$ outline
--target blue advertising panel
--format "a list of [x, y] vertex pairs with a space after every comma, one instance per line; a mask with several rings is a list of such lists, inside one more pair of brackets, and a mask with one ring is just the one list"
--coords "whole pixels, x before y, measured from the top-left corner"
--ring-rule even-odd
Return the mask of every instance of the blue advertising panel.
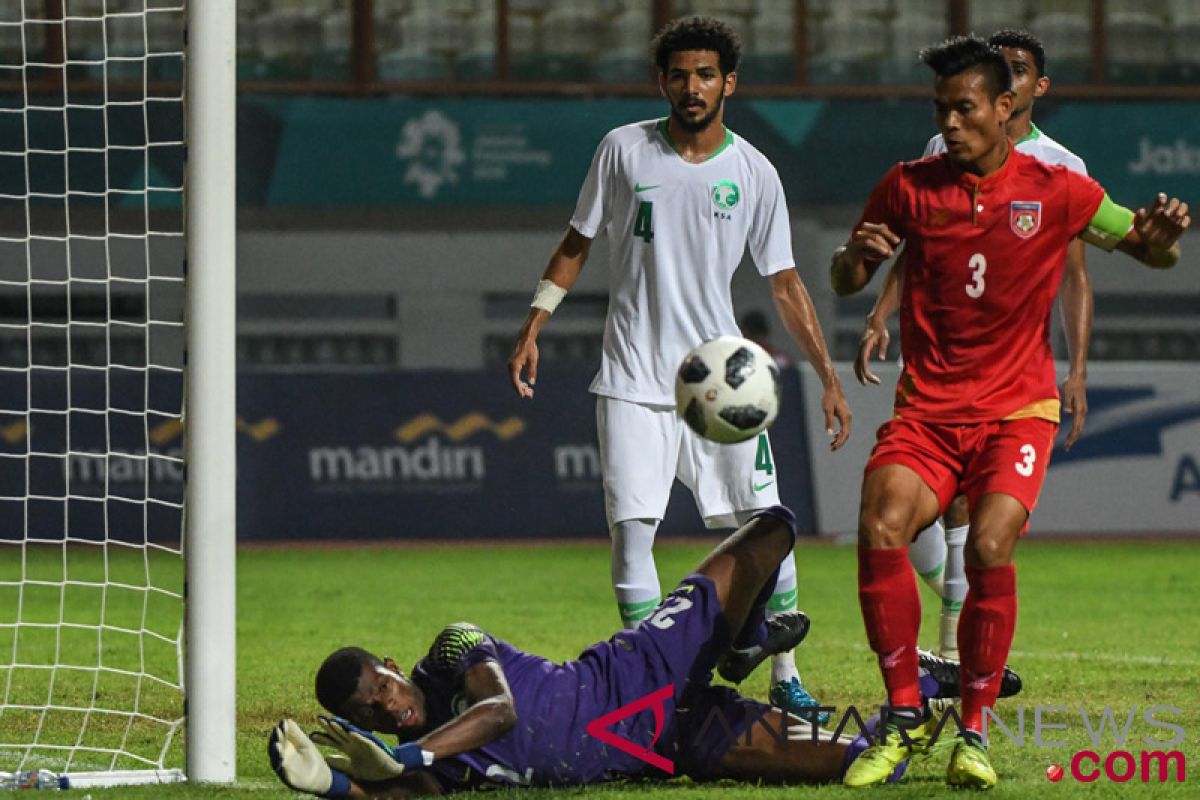
[[[239, 534], [242, 540], [297, 539], [432, 539], [597, 537], [607, 535], [595, 427], [594, 397], [586, 392], [591, 370], [544, 374], [533, 401], [520, 401], [500, 373], [436, 371], [331, 374], [244, 373], [239, 380]], [[771, 432], [783, 499], [797, 509], [804, 532], [814, 531], [798, 383], [794, 373], [786, 376], [784, 411]], [[696, 535], [705, 532], [688, 491], [677, 484], [662, 531], [666, 535]]]
[[[593, 396], [587, 392], [592, 371], [550, 369], [532, 401], [520, 401], [501, 374], [481, 371], [267, 372], [240, 374], [238, 393], [238, 524], [240, 540], [361, 540], [602, 537], [606, 532]], [[184, 473], [181, 375], [173, 372], [113, 369], [4, 373], [0, 393], [9, 400], [0, 413], [0, 539], [174, 541], [180, 537]], [[815, 531], [798, 378], [786, 373], [783, 411], [771, 434], [782, 498], [796, 509], [804, 532]], [[665, 536], [705, 533], [688, 491], [677, 484], [662, 531]]]

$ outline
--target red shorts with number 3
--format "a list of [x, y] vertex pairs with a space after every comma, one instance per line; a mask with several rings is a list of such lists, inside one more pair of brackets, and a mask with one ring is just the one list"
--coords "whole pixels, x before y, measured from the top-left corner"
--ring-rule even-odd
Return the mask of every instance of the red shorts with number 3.
[[1032, 514], [1041, 490], [1058, 426], [1048, 420], [1033, 418], [970, 424], [938, 424], [894, 417], [879, 428], [876, 443], [865, 469], [866, 475], [885, 465], [900, 464], [913, 469], [937, 495], [941, 514], [957, 494], [965, 494], [972, 508], [985, 493], [1002, 493], [1014, 497]]

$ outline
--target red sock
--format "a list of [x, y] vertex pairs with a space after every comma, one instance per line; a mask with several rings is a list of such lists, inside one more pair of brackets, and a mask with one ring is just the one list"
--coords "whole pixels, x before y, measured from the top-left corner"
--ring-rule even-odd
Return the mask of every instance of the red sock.
[[960, 617], [958, 638], [961, 660], [962, 721], [965, 728], [978, 732], [982, 731], [982, 708], [994, 708], [1014, 634], [1017, 612], [1016, 580], [1015, 565], [985, 569], [966, 567], [969, 588]]
[[870, 646], [877, 655], [891, 706], [919, 707], [922, 702], [918, 674], [917, 641], [920, 622], [920, 604], [919, 591], [905, 548], [870, 548], [860, 545], [858, 549], [859, 565], [859, 598]]

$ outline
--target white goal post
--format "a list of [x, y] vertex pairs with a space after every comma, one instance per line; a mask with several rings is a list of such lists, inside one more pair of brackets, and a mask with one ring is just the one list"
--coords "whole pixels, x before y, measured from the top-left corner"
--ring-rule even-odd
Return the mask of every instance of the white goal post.
[[230, 784], [236, 780], [235, 655], [235, 42], [236, 0], [22, 0], [0, 4], [0, 774], [44, 770], [67, 776], [75, 788], [189, 781]]
[[235, 612], [236, 542], [236, 341], [236, 181], [236, 10], [234, 0], [188, 0], [187, 134], [188, 152], [186, 207], [188, 282], [186, 314], [188, 357], [185, 457], [189, 468], [185, 510], [186, 620], [187, 770], [190, 781], [232, 783], [236, 780], [236, 616]]

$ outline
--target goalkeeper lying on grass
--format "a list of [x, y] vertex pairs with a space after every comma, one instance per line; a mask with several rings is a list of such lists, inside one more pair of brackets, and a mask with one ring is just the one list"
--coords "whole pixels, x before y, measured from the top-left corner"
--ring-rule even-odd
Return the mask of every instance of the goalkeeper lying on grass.
[[[685, 774], [700, 782], [723, 778], [772, 783], [815, 783], [836, 781], [867, 743], [863, 737], [842, 739], [710, 682], [714, 666], [726, 680], [739, 682], [772, 653], [796, 647], [807, 632], [809, 620], [797, 611], [765, 621], [764, 609], [780, 563], [795, 542], [794, 516], [777, 505], [762, 512], [717, 547], [638, 628], [588, 648], [578, 659], [560, 665], [518, 649], [462, 622], [445, 628], [408, 679], [391, 659], [381, 659], [359, 648], [342, 648], [328, 657], [316, 674], [318, 702], [339, 719], [321, 718], [323, 729], [309, 738], [295, 721], [285, 719], [270, 735], [269, 754], [276, 773], [290, 788], [328, 797], [403, 797], [499, 786], [572, 786], [632, 777], [649, 778]], [[951, 662], [940, 662], [925, 682], [928, 696], [957, 694], [958, 672]], [[402, 744], [392, 749], [369, 731], [395, 734]], [[314, 741], [341, 751], [326, 759]]]

